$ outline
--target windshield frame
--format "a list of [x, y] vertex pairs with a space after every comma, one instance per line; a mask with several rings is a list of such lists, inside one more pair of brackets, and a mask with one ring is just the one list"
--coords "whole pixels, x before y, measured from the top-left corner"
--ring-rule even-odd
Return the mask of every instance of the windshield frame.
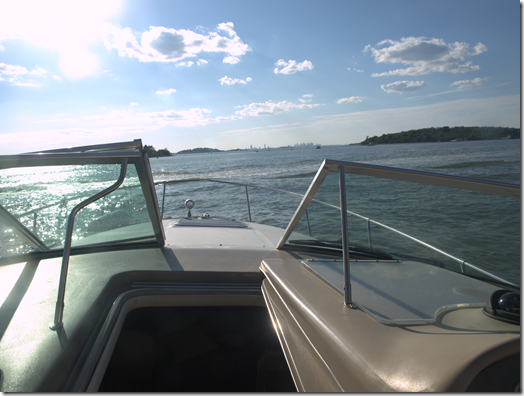
[[[146, 202], [147, 212], [151, 222], [156, 242], [147, 242], [134, 245], [116, 242], [100, 245], [72, 247], [71, 255], [117, 250], [127, 250], [137, 248], [162, 247], [165, 243], [165, 233], [163, 227], [151, 170], [147, 153], [143, 148], [141, 139], [128, 142], [85, 146], [14, 155], [0, 156], [0, 170], [25, 167], [32, 167], [78, 165], [101, 165], [110, 164], [121, 165], [123, 160], [127, 160], [127, 164], [134, 164], [136, 169], [142, 193]], [[56, 250], [44, 250], [9, 256], [0, 258], [0, 265], [13, 263], [36, 259], [43, 259], [62, 256], [63, 249]], [[21, 223], [21, 227], [26, 228]]]
[[[325, 159], [322, 164], [277, 245], [277, 249], [290, 250], [297, 250], [295, 246], [286, 243], [291, 237], [293, 231], [302, 217], [306, 213], [309, 205], [314, 202], [326, 205], [336, 209], [341, 212], [341, 227], [343, 235], [342, 241], [347, 240], [347, 228], [344, 224], [348, 214], [356, 215], [346, 209], [344, 174], [367, 176], [410, 182], [484, 193], [506, 196], [520, 199], [520, 185], [495, 181], [462, 177], [437, 173], [350, 162]], [[339, 181], [340, 206], [338, 207], [314, 199], [315, 195], [330, 172], [338, 173]], [[471, 276], [465, 273], [464, 267], [468, 266], [490, 277], [494, 281], [521, 289], [519, 285], [510, 282], [465, 261], [459, 259], [435, 247], [408, 235], [384, 225], [379, 224], [436, 251], [460, 263], [462, 274]], [[349, 255], [351, 251], [347, 245], [340, 249], [347, 269], [349, 275]], [[298, 250], [305, 250], [306, 246], [300, 246]], [[319, 250], [319, 246], [313, 246], [315, 250]], [[368, 222], [373, 222], [370, 218]]]

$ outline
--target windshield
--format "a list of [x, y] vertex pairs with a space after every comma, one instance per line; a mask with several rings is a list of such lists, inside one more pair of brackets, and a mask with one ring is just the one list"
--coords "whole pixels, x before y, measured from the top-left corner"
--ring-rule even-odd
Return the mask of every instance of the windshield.
[[[363, 258], [412, 260], [478, 277], [489, 278], [476, 267], [520, 285], [520, 197], [500, 195], [388, 178], [344, 173], [346, 199], [348, 246], [351, 258]], [[342, 234], [339, 185], [339, 172], [328, 171], [313, 197], [285, 238], [285, 247], [295, 249], [322, 249], [342, 256]], [[455, 182], [457, 187], [468, 188], [469, 180], [450, 179], [449, 183]]]
[[[118, 159], [111, 158], [115, 153], [101, 154], [107, 147], [93, 146], [94, 153], [101, 158], [82, 159], [82, 154], [66, 150], [39, 154], [33, 159], [33, 155], [3, 158], [3, 165], [25, 161], [27, 163], [39, 163], [44, 166], [15, 167], [0, 170], [1, 189], [0, 194], [0, 258], [39, 252], [56, 252], [60, 254], [64, 247], [67, 224], [70, 214], [77, 205], [115, 184], [121, 172], [122, 165], [113, 163], [105, 164], [96, 163], [81, 165], [45, 165], [50, 163], [63, 161], [76, 162], [122, 162]], [[159, 224], [154, 225], [156, 196], [151, 195], [149, 207], [146, 198], [148, 190], [143, 188], [138, 167], [143, 165], [144, 161], [137, 161], [138, 165], [134, 163], [128, 163], [123, 182], [117, 189], [80, 209], [75, 217], [72, 238], [72, 248], [129, 244], [153, 243], [158, 240]], [[127, 151], [129, 155], [141, 156], [140, 152]], [[140, 172], [147, 175], [147, 170], [143, 168]]]

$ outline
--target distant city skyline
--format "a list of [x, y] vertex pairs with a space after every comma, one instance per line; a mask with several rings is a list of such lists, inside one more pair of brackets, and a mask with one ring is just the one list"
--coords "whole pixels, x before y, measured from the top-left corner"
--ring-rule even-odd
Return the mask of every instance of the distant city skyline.
[[222, 150], [250, 147], [286, 147], [304, 141], [325, 145], [359, 143], [367, 137], [429, 127], [478, 126], [520, 127], [520, 93], [521, 5], [515, 1], [441, 0], [434, 2], [414, 0], [329, 0], [298, 0], [253, 2], [201, 0], [118, 1], [20, 0], [0, 2], [0, 154], [6, 154], [130, 140], [141, 138], [144, 144], [167, 148], [173, 152], [199, 147], [212, 147]]
[[294, 143], [293, 145], [279, 146], [269, 146], [268, 144], [267, 148], [265, 143], [262, 149], [262, 146], [257, 147], [252, 145], [248, 146], [250, 147], [245, 149], [248, 150], [252, 150], [269, 149], [274, 148], [293, 147], [299, 147], [316, 146], [321, 144], [307, 143]]

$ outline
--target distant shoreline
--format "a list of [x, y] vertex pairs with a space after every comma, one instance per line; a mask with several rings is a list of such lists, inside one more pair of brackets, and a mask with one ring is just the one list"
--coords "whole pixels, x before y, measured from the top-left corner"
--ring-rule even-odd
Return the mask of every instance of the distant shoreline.
[[[321, 147], [342, 146], [365, 146], [416, 143], [433, 143], [462, 142], [488, 140], [501, 140], [520, 139], [520, 128], [498, 127], [445, 127], [435, 128], [431, 127], [422, 129], [405, 131], [378, 136], [368, 137], [363, 141], [358, 143], [323, 145]], [[150, 157], [161, 157], [191, 154], [209, 154], [218, 153], [241, 152], [249, 151], [254, 153], [275, 150], [289, 150], [316, 149], [316, 146], [292, 147], [287, 146], [253, 149], [240, 149], [220, 150], [215, 148], [201, 147], [190, 149], [182, 150], [176, 153], [171, 153], [168, 149], [155, 150], [153, 146], [144, 146]]]
[[367, 137], [360, 145], [394, 144], [407, 143], [425, 143], [448, 142], [457, 142], [481, 140], [518, 139], [520, 139], [520, 128], [496, 127], [444, 127], [437, 128], [426, 128], [415, 130], [405, 131], [379, 136]]

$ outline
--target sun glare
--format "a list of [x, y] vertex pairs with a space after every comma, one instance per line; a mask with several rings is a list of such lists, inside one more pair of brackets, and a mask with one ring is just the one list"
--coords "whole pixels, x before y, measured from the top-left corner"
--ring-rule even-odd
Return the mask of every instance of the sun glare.
[[60, 66], [66, 75], [73, 78], [79, 78], [87, 76], [94, 73], [97, 69], [98, 61], [96, 56], [86, 51], [69, 51], [61, 54]]
[[89, 52], [88, 47], [105, 31], [105, 19], [116, 12], [120, 4], [120, 0], [94, 0], [86, 1], [64, 0], [43, 1], [39, 0], [19, 0], [15, 1], [6, 1], [3, 5], [4, 11], [0, 17], [0, 36], [22, 39], [43, 47], [60, 52], [60, 66], [66, 75], [73, 77], [83, 77], [96, 72], [98, 62], [95, 54]]

